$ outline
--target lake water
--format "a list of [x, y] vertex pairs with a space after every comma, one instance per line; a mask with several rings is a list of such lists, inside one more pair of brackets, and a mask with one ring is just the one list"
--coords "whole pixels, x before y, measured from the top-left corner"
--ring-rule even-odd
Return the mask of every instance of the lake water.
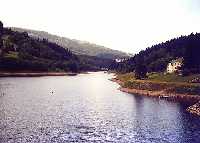
[[181, 104], [158, 99], [133, 95], [118, 91], [119, 85], [109, 80], [114, 75], [101, 72], [96, 73], [82, 74], [74, 76], [40, 77], [34, 77], [0, 78], [0, 142], [5, 143], [46, 142], [56, 142], [60, 143], [69, 142], [119, 142], [125, 143], [129, 142], [138, 143], [200, 143], [200, 118], [189, 114]]

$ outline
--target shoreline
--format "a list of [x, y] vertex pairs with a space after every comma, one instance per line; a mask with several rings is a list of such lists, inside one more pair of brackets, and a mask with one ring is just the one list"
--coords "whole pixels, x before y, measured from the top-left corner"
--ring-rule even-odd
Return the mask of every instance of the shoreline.
[[33, 77], [48, 76], [74, 76], [78, 74], [79, 73], [75, 73], [61, 72], [0, 72], [0, 77]]
[[118, 83], [120, 85], [119, 90], [126, 93], [132, 94], [136, 94], [142, 96], [147, 96], [157, 98], [173, 101], [182, 102], [180, 103], [185, 103], [189, 104], [189, 107], [185, 110], [187, 111], [195, 115], [196, 115], [200, 116], [200, 96], [198, 95], [183, 94], [173, 93], [165, 93], [167, 92], [160, 90], [162, 91], [153, 91], [145, 90], [130, 88], [124, 88], [123, 86], [124, 82], [118, 79], [114, 78], [112, 78], [111, 81]]

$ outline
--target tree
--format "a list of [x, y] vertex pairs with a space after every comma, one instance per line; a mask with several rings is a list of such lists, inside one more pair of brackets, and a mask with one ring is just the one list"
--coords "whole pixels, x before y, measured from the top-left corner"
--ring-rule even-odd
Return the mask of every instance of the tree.
[[1, 49], [3, 45], [3, 41], [1, 37], [0, 38], [0, 49]]
[[3, 24], [0, 20], [0, 38], [3, 33]]
[[3, 45], [3, 42], [1, 36], [2, 38], [3, 30], [3, 24], [0, 20], [0, 49]]
[[78, 73], [78, 64], [75, 62], [70, 62], [68, 66], [70, 70], [71, 71], [76, 73], [77, 71]]
[[137, 64], [135, 68], [135, 78], [137, 79], [141, 79], [146, 78], [147, 69], [145, 65], [139, 64]]

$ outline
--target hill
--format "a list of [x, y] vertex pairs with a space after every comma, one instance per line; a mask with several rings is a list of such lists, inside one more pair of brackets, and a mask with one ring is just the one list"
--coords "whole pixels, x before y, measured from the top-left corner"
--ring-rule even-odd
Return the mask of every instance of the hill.
[[164, 72], [166, 69], [168, 63], [173, 60], [179, 58], [183, 57], [184, 61], [183, 62], [184, 64], [182, 68], [183, 72], [188, 73], [200, 73], [200, 55], [199, 57], [200, 49], [200, 33], [193, 34], [193, 33], [187, 36], [183, 36], [176, 38], [170, 40], [163, 43], [158, 44], [151, 47], [149, 47], [145, 50], [139, 52], [139, 53], [125, 61], [120, 63], [114, 63], [113, 62], [109, 69], [114, 69], [121, 72], [130, 72], [141, 68], [145, 71], [150, 73], [151, 72]]
[[130, 55], [126, 53], [116, 50], [114, 50], [101, 46], [94, 44], [88, 42], [71, 39], [54, 35], [51, 34], [47, 32], [42, 31], [38, 31], [34, 30], [26, 29], [11, 27], [12, 30], [22, 32], [26, 32], [30, 35], [29, 36], [41, 39], [47, 39], [51, 42], [55, 43], [67, 49], [70, 49], [72, 52], [73, 53], [77, 55], [84, 55], [97, 57], [102, 58], [112, 59], [123, 58], [129, 57]]
[[44, 72], [48, 71], [55, 72], [75, 72], [86, 71], [101, 70], [99, 69], [104, 68], [109, 64], [110, 60], [97, 58], [97, 57], [86, 56], [82, 56], [76, 55], [69, 50], [68, 48], [64, 48], [61, 46], [46, 39], [37, 39], [29, 36], [27, 32], [22, 32], [14, 31], [8, 28], [4, 28], [2, 22], [0, 22], [0, 71], [10, 71], [14, 72], [19, 71], [17, 72], [25, 71], [29, 72], [30, 71]]

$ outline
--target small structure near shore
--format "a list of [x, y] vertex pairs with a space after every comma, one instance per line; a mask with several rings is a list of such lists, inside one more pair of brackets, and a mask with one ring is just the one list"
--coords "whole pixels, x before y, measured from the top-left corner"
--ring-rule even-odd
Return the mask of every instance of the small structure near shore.
[[167, 70], [167, 73], [171, 73], [180, 72], [180, 68], [182, 67], [183, 63], [183, 58], [179, 58], [174, 60], [172, 60], [169, 64], [168, 62], [167, 68], [166, 72]]

